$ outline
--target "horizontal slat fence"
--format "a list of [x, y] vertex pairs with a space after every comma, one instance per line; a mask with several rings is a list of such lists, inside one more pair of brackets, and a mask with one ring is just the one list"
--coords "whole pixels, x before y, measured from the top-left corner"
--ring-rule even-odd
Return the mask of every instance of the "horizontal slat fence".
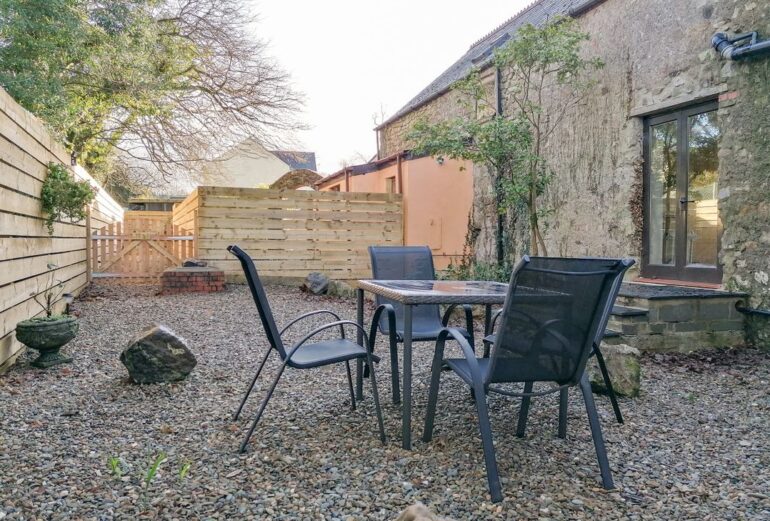
[[[6, 368], [21, 348], [14, 335], [15, 327], [19, 321], [41, 314], [42, 310], [29, 294], [41, 295], [46, 291], [50, 278], [48, 264], [55, 264], [54, 279], [63, 282], [64, 292], [78, 293], [88, 282], [88, 250], [87, 245], [88, 223], [56, 222], [52, 236], [48, 234], [41, 208], [40, 196], [49, 161], [70, 165], [70, 154], [49, 135], [42, 122], [18, 105], [4, 90], [0, 89], [0, 319], [0, 373]], [[97, 228], [122, 218], [123, 209], [82, 168], [76, 167], [72, 170], [76, 178], [89, 181], [97, 190], [97, 197], [90, 209], [90, 221]], [[61, 310], [64, 304], [59, 300], [56, 310]]]
[[174, 209], [174, 224], [191, 228], [196, 238], [197, 257], [223, 269], [229, 280], [243, 280], [240, 264], [225, 250], [228, 245], [237, 244], [251, 255], [261, 275], [269, 278], [298, 279], [313, 271], [323, 272], [336, 279], [347, 280], [367, 277], [371, 274], [367, 249], [369, 245], [403, 245], [403, 220], [401, 195], [395, 194], [376, 194], [210, 187], [200, 187]]

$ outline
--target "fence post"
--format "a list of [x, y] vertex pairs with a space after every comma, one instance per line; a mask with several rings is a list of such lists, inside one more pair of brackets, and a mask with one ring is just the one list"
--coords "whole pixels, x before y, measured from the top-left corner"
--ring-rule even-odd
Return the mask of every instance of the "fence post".
[[85, 239], [86, 255], [86, 265], [87, 283], [91, 284], [92, 280], [92, 254], [91, 249], [92, 245], [91, 216], [91, 205], [89, 204], [86, 209], [86, 235]]

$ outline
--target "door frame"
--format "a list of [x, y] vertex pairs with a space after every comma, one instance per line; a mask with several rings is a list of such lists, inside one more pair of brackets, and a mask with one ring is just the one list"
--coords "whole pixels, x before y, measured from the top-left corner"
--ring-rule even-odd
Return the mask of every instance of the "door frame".
[[722, 234], [722, 226], [717, 233], [717, 263], [715, 267], [699, 266], [690, 266], [686, 265], [687, 241], [687, 213], [685, 203], [677, 204], [675, 218], [676, 239], [674, 243], [674, 253], [675, 265], [671, 266], [665, 265], [651, 264], [649, 259], [650, 251], [651, 183], [651, 145], [650, 127], [663, 123], [673, 121], [677, 121], [677, 162], [676, 201], [686, 199], [688, 191], [688, 175], [689, 147], [687, 122], [689, 117], [694, 115], [718, 110], [718, 101], [714, 100], [690, 105], [644, 117], [643, 140], [643, 230], [641, 275], [646, 278], [658, 278], [691, 282], [722, 283], [722, 267], [718, 260]]

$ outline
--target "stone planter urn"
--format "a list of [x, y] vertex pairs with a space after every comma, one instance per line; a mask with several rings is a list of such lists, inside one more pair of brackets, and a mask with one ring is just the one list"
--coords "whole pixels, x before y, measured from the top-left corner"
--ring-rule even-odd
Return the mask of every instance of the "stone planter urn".
[[47, 317], [37, 317], [19, 322], [16, 327], [16, 337], [18, 341], [40, 353], [39, 357], [32, 362], [33, 367], [48, 368], [59, 364], [72, 362], [72, 358], [62, 355], [58, 350], [75, 337], [79, 328], [76, 317], [65, 315]]

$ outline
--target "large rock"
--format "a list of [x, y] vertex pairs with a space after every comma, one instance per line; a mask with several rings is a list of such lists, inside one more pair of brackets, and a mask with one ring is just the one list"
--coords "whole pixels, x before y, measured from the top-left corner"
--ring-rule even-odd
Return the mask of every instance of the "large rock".
[[[625, 344], [612, 345], [602, 344], [601, 348], [615, 393], [621, 396], [632, 397], [638, 396], [640, 389], [641, 370], [639, 361], [640, 353], [638, 349]], [[607, 390], [601, 372], [594, 358], [590, 363], [590, 379], [593, 391], [606, 394]]]
[[327, 295], [345, 298], [350, 298], [355, 296], [356, 290], [351, 286], [345, 282], [333, 280], [329, 282], [327, 290]]
[[142, 384], [171, 382], [182, 380], [190, 373], [197, 363], [196, 359], [184, 341], [168, 328], [164, 326], [155, 325], [144, 330], [134, 337], [120, 356], [121, 361], [127, 369], [131, 378], [134, 382]]
[[400, 514], [396, 521], [451, 521], [450, 519], [437, 516], [432, 512], [422, 503], [418, 502], [408, 508]]
[[330, 280], [329, 277], [322, 273], [318, 272], [310, 272], [306, 278], [302, 289], [312, 294], [317, 295], [325, 294], [327, 292]]

